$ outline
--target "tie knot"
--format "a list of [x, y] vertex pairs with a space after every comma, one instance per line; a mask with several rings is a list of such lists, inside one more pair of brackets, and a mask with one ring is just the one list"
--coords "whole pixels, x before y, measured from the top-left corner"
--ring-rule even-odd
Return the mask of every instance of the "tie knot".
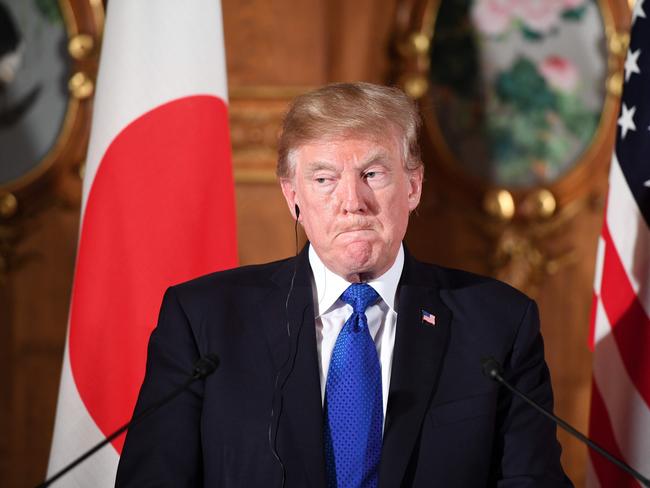
[[348, 304], [352, 306], [355, 313], [364, 314], [367, 307], [373, 304], [378, 300], [379, 296], [375, 290], [369, 285], [365, 283], [356, 283], [351, 285], [345, 290], [341, 296], [341, 299]]

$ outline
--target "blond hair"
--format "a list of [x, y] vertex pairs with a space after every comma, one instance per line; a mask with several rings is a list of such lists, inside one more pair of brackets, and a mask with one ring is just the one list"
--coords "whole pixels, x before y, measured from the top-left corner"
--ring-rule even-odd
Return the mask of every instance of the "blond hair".
[[344, 137], [357, 135], [375, 137], [380, 140], [386, 139], [387, 133], [396, 132], [403, 148], [403, 162], [406, 170], [415, 170], [422, 166], [417, 136], [421, 121], [415, 103], [398, 88], [377, 85], [361, 82], [331, 84], [297, 97], [292, 101], [283, 121], [282, 131], [279, 140], [277, 174], [280, 178], [292, 178], [294, 170], [293, 152], [303, 144], [338, 137]]

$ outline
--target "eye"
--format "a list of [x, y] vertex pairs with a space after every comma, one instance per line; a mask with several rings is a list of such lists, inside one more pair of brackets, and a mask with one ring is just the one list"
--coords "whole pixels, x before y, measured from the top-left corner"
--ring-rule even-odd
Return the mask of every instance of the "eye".
[[364, 172], [363, 172], [361, 176], [368, 186], [374, 189], [379, 189], [385, 186], [390, 183], [390, 173], [387, 169], [382, 166], [370, 168]]
[[385, 178], [387, 173], [382, 169], [372, 169], [374, 170], [369, 170], [364, 173], [363, 173], [362, 177], [366, 180], [373, 180], [377, 181], [386, 179]]
[[331, 187], [334, 183], [335, 178], [330, 175], [324, 175], [314, 175], [312, 179], [313, 183], [316, 188], [321, 188], [326, 189]]

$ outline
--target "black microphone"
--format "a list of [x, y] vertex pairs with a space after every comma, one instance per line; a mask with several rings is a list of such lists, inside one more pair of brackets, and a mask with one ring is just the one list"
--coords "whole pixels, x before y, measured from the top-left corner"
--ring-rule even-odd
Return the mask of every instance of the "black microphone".
[[81, 463], [132, 426], [138, 423], [146, 417], [166, 404], [188, 388], [191, 384], [198, 380], [205, 378], [214, 372], [219, 365], [219, 359], [216, 354], [210, 353], [200, 358], [194, 365], [191, 376], [181, 385], [157, 402], [151, 405], [135, 416], [127, 423], [115, 431], [103, 440], [77, 458], [53, 475], [35, 488], [45, 488]]
[[484, 375], [500, 383], [535, 409], [591, 448], [640, 482], [643, 486], [650, 487], [650, 479], [645, 477], [626, 463], [614, 456], [605, 449], [580, 432], [568, 423], [547, 410], [507, 381], [502, 375], [503, 371], [499, 362], [492, 357], [489, 357], [481, 359], [481, 364]]

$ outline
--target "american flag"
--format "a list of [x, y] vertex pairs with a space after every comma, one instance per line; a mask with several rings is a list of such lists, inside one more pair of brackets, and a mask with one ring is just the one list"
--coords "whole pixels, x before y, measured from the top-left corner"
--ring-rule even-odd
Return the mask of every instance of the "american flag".
[[[603, 227], [598, 247], [592, 316], [592, 342], [594, 354], [591, 407], [589, 429], [592, 438], [645, 476], [650, 476], [650, 171], [650, 18], [650, 2], [644, 7], [644, 0], [637, 0], [633, 14], [631, 37], [625, 64], [623, 97], [617, 125], [617, 140], [610, 171], [610, 185]], [[593, 451], [590, 455], [587, 476], [587, 487], [639, 487], [639, 483]]]
[[424, 310], [422, 310], [422, 321], [434, 326], [436, 325], [436, 316]]

